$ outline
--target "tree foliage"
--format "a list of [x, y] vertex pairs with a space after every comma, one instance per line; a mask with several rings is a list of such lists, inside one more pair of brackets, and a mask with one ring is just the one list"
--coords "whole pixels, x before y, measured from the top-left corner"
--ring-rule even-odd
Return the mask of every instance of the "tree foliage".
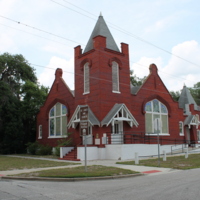
[[135, 75], [133, 70], [130, 70], [130, 80], [132, 85], [135, 86], [141, 86], [144, 82], [146, 78], [146, 76], [145, 76], [142, 78], [140, 78]]
[[198, 83], [194, 84], [194, 86], [189, 88], [190, 92], [194, 99], [198, 106], [199, 104], [200, 106], [200, 82], [196, 82]]
[[178, 101], [181, 93], [181, 91], [170, 91], [170, 93], [172, 97], [175, 101]]
[[36, 115], [47, 96], [48, 88], [41, 86], [37, 83], [37, 78], [35, 74], [34, 70], [27, 61], [22, 55], [12, 55], [5, 53], [0, 56], [0, 153], [17, 153], [25, 151], [25, 144], [29, 142], [33, 142], [35, 139]]

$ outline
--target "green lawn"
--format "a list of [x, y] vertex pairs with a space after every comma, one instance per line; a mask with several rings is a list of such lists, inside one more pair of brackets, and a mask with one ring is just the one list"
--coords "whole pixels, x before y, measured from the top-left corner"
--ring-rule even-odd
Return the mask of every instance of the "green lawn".
[[135, 174], [139, 173], [131, 170], [122, 169], [113, 167], [109, 167], [97, 165], [92, 165], [94, 166], [87, 166], [87, 172], [85, 172], [85, 168], [84, 166], [76, 167], [61, 169], [57, 169], [41, 171], [34, 172], [23, 174], [18, 175], [16, 176], [27, 177], [43, 177], [62, 178], [71, 178], [90, 177], [94, 177], [109, 176], [124, 175], [131, 174]]
[[52, 161], [42, 160], [32, 159], [24, 158], [14, 157], [0, 156], [0, 171], [4, 171], [18, 169], [26, 169], [37, 168], [61, 166], [72, 165], [78, 164], [76, 163], [62, 162]]
[[[188, 158], [186, 159], [185, 160], [185, 156], [179, 156], [167, 157], [167, 161], [163, 161], [161, 157], [160, 162], [160, 167], [168, 168], [179, 169], [187, 169], [200, 168], [200, 154], [190, 154]], [[139, 165], [148, 166], [158, 167], [158, 160], [157, 158], [155, 159], [141, 160], [139, 161]], [[135, 161], [128, 161], [126, 162], [117, 162], [117, 164], [121, 164], [134, 165], [135, 163]]]

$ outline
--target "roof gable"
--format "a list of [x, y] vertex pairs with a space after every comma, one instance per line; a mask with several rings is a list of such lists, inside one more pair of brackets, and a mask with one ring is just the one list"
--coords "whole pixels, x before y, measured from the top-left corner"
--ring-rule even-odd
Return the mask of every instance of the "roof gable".
[[[70, 127], [72, 126], [74, 128], [76, 127], [79, 122], [80, 124], [80, 108], [85, 106], [81, 105], [78, 105], [67, 126]], [[92, 126], [96, 125], [100, 126], [100, 122], [99, 121], [94, 114], [90, 108], [88, 106], [88, 120], [89, 122]]]
[[133, 116], [125, 105], [126, 104], [115, 104], [113, 107], [102, 121], [101, 124], [101, 126], [105, 125], [107, 126], [115, 120], [122, 121], [127, 121], [132, 128], [133, 125], [137, 126], [139, 125], [135, 118]]
[[190, 93], [189, 89], [185, 86], [184, 86], [178, 101], [179, 105], [180, 108], [185, 109], [185, 105], [188, 104], [194, 104], [196, 107], [197, 105], [192, 96]]

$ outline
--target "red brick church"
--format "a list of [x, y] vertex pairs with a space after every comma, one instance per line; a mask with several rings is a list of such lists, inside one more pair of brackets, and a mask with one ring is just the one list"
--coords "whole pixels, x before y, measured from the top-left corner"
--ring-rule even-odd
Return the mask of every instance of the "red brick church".
[[87, 145], [88, 143], [88, 159], [130, 159], [134, 156], [134, 152], [139, 152], [140, 155], [156, 154], [157, 137], [159, 136], [160, 149], [168, 151], [172, 145], [183, 144], [197, 144], [200, 139], [199, 126], [199, 117], [200, 109], [195, 102], [188, 89], [184, 86], [178, 102], [175, 102], [159, 76], [157, 67], [154, 63], [149, 66], [149, 74], [142, 86], [133, 86], [130, 82], [129, 51], [128, 44], [121, 43], [121, 48], [119, 49], [102, 16], [100, 15], [87, 44], [83, 52], [80, 46], [75, 47], [74, 53], [75, 57], [74, 71], [75, 85], [74, 92], [69, 88], [62, 77], [63, 71], [59, 67], [55, 73], [55, 79], [45, 102], [37, 116], [37, 140], [42, 144], [47, 144], [54, 147], [60, 139], [67, 139], [66, 135], [70, 132], [73, 139], [73, 143], [71, 147], [66, 147], [63, 154], [67, 154], [71, 149], [75, 149], [77, 152], [76, 158], [83, 159], [83, 145], [86, 137], [80, 136], [80, 108], [87, 104], [89, 109]]

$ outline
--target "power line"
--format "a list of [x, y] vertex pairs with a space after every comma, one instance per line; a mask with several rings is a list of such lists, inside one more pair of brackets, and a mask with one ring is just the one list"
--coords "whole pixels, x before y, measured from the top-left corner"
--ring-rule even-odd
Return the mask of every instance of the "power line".
[[[22, 30], [9, 26], [4, 24], [0, 23], [0, 25], [13, 29], [17, 30], [21, 32], [25, 32], [24, 33], [32, 35], [40, 38], [48, 40], [53, 42], [58, 43], [65, 46], [70, 46], [67, 44], [65, 44], [51, 39], [41, 36], [35, 34]], [[72, 45], [71, 47], [73, 47]]]
[[[182, 57], [172, 53], [171, 52], [160, 47], [136, 35], [127, 31], [116, 25], [115, 25], [112, 23], [108, 21], [107, 22], [113, 26], [110, 26], [114, 29], [119, 31], [125, 34], [135, 38], [136, 39], [141, 41], [162, 51], [169, 54], [182, 60], [198, 67], [200, 67], [200, 65], [199, 65], [188, 60]], [[59, 4], [59, 5], [71, 10], [77, 13], [87, 17], [93, 20], [95, 20], [95, 19], [88, 16], [72, 9], [59, 3], [52, 0], [49, 0], [57, 4]], [[71, 3], [70, 4], [94, 16], [97, 16], [93, 14], [75, 5]], [[64, 1], [68, 3], [69, 3], [68, 1], [64, 0], [62, 1]]]
[[[71, 40], [55, 34], [49, 32], [44, 30], [42, 30], [38, 28], [25, 24], [9, 18], [5, 17], [0, 15], [0, 17], [1, 17], [14, 22], [25, 26], [31, 28], [35, 29], [42, 32], [55, 36], [60, 38], [65, 39], [72, 42], [77, 43], [78, 43], [78, 42]], [[47, 39], [47, 38], [40, 36], [30, 33], [26, 32], [26, 33], [31, 34], [35, 36], [40, 37], [46, 39]], [[166, 74], [168, 73], [163, 72], [161, 71], [159, 72]], [[135, 64], [141, 65], [142, 67], [142, 64], [136, 63]], [[175, 77], [176, 77], [178, 76], [174, 76], [169, 74], [168, 75]], [[187, 79], [181, 78], [182, 79], [189, 81]], [[9, 27], [10, 26], [4, 25], [5, 26]], [[52, 41], [56, 42], [57, 41], [51, 40]], [[52, 0], [51, 0], [51, 1], [55, 2]], [[85, 46], [84, 43], [83, 45]], [[11, 26], [10, 28], [12, 28]], [[24, 30], [23, 32], [25, 32]], [[50, 40], [49, 38], [48, 40]]]
[[58, 37], [71, 42], [78, 44], [79, 44], [86, 46], [83, 44], [70, 39], [66, 38], [62, 36], [60, 36], [56, 34], [49, 32], [33, 26], [26, 24], [23, 23], [7, 17], [0, 15], [0, 17], [1, 17], [10, 21], [14, 22], [18, 24], [21, 24], [22, 25], [33, 29], [39, 31], [53, 36]]

